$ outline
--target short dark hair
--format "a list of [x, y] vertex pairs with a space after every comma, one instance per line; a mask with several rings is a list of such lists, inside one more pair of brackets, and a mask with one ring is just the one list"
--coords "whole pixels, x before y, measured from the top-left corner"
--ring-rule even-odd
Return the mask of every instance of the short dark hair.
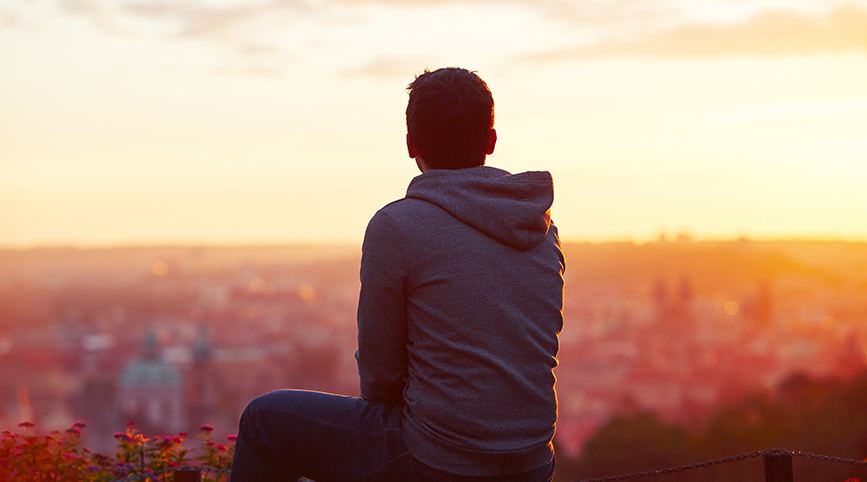
[[407, 86], [409, 97], [406, 113], [407, 130], [418, 152], [432, 169], [459, 169], [483, 165], [488, 149], [491, 129], [494, 124], [494, 101], [487, 84], [474, 72], [455, 67], [448, 67], [432, 71], [426, 70]]

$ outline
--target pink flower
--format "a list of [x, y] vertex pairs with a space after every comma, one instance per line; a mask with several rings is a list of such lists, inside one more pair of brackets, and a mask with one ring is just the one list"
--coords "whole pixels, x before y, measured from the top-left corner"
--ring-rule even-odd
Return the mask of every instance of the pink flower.
[[204, 432], [209, 433], [213, 431], [214, 429], [214, 427], [212, 426], [207, 424], [203, 424], [198, 427], [198, 430]]
[[29, 421], [25, 421], [20, 423], [19, 422], [19, 427], [30, 428], [35, 427], [35, 423]]
[[98, 465], [90, 465], [87, 467], [87, 471], [91, 473], [101, 471], [102, 469], [102, 467]]
[[183, 438], [188, 436], [187, 432], [181, 432], [177, 435], [182, 438]]
[[229, 450], [225, 446], [221, 444], [217, 444], [216, 447], [217, 450], [220, 451], [225, 451]]
[[114, 432], [116, 433], [112, 436], [115, 438], [119, 440], [123, 440], [127, 438], [127, 437], [126, 433], [122, 432]]
[[228, 441], [232, 442], [236, 442], [237, 440], [237, 435], [228, 435], [227, 438]]
[[71, 435], [81, 435], [81, 431], [77, 428], [73, 427], [68, 429], [67, 428], [66, 432]]
[[135, 427], [135, 423], [133, 422], [128, 422], [126, 425], [126, 427], [130, 428], [134, 428]]
[[132, 463], [122, 462], [114, 465], [114, 471], [115, 475], [121, 476], [126, 474], [130, 472], [135, 467]]
[[167, 436], [160, 436], [154, 438], [154, 442], [155, 441], [159, 447], [166, 449], [171, 448], [175, 444], [181, 443], [181, 439], [177, 437]]
[[74, 429], [75, 428], [82, 429], [86, 427], [87, 425], [86, 423], [81, 421], [78, 421], [73, 424]]

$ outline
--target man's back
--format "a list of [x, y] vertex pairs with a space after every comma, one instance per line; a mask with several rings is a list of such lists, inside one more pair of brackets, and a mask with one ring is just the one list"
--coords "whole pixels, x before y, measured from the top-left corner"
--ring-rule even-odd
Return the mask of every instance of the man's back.
[[361, 398], [298, 390], [279, 390], [251, 400], [241, 418], [230, 482], [294, 480], [301, 475], [322, 482], [388, 482], [456, 480], [462, 482], [551, 482], [555, 464], [552, 443], [557, 412], [554, 374], [562, 316], [564, 258], [549, 212], [553, 199], [553, 181], [547, 171], [513, 174], [483, 165], [496, 146], [493, 97], [484, 80], [466, 69], [449, 67], [419, 74], [408, 87], [406, 151], [423, 173], [412, 180], [405, 198], [385, 206], [370, 220], [363, 245], [358, 321], [358, 363], [361, 386]]
[[558, 347], [557, 335], [562, 327], [563, 258], [555, 226], [549, 226], [548, 210], [554, 197], [550, 174], [541, 171], [514, 175], [488, 166], [454, 170], [434, 170], [417, 177], [409, 187], [406, 198], [384, 207], [371, 221], [366, 234], [362, 262], [362, 291], [359, 304], [359, 368], [364, 399], [404, 404], [404, 437], [413, 456], [430, 466], [451, 473], [482, 476], [516, 473], [549, 463], [556, 412], [553, 371]]

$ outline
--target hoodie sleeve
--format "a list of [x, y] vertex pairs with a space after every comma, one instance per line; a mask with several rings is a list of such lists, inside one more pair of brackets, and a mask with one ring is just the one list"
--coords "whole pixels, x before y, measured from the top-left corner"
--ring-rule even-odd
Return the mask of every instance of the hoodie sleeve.
[[406, 344], [407, 331], [406, 304], [404, 293], [405, 276], [402, 240], [395, 224], [388, 215], [380, 211], [371, 220], [366, 231], [362, 249], [361, 273], [361, 288], [357, 313], [358, 335], [358, 350], [356, 354], [360, 379], [361, 397], [366, 400], [393, 403], [402, 403], [408, 368]]

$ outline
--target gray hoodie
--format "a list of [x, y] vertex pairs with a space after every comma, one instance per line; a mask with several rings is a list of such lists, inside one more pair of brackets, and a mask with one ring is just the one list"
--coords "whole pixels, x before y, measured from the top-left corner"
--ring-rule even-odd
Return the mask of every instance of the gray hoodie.
[[412, 455], [429, 466], [455, 474], [474, 476], [506, 475], [536, 469], [550, 462], [557, 406], [552, 369], [557, 365], [558, 335], [562, 327], [563, 272], [565, 264], [555, 226], [550, 221], [550, 207], [553, 201], [553, 182], [549, 172], [527, 172], [514, 175], [499, 169], [484, 166], [469, 169], [428, 171], [412, 180], [405, 198], [383, 207], [370, 221], [365, 236], [361, 269], [361, 289], [358, 311], [358, 363], [363, 399], [402, 404], [404, 437]]

